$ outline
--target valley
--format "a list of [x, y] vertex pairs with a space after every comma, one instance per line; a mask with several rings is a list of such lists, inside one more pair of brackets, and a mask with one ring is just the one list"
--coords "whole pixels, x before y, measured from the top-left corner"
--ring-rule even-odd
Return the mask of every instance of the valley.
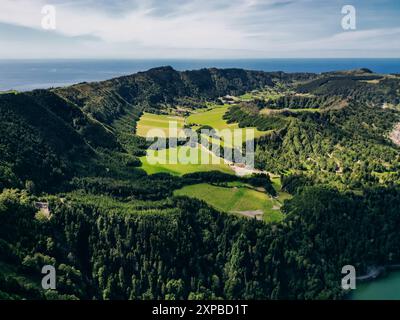
[[[178, 138], [184, 141], [185, 135], [182, 129], [186, 127], [194, 132], [200, 128], [208, 128], [217, 132], [214, 136], [204, 136], [209, 143], [218, 145], [218, 147], [239, 147], [246, 142], [246, 129], [251, 130], [253, 138], [258, 138], [267, 133], [258, 130], [254, 127], [239, 128], [238, 123], [227, 123], [224, 117], [231, 105], [211, 105], [207, 106], [206, 110], [195, 111], [187, 117], [178, 117], [173, 114], [156, 114], [144, 113], [140, 118], [137, 124], [136, 133], [141, 137]], [[234, 182], [220, 185], [208, 184], [199, 184], [191, 185], [175, 191], [173, 195], [192, 197], [206, 202], [218, 210], [250, 218], [255, 218], [269, 222], [279, 222], [283, 217], [280, 210], [284, 200], [290, 198], [290, 195], [281, 190], [280, 187], [276, 188], [277, 198], [267, 194], [265, 190], [253, 188], [246, 184]], [[195, 172], [220, 171], [225, 173], [243, 176], [255, 174], [257, 170], [233, 163], [216, 155], [200, 143], [193, 146], [181, 146], [159, 150], [147, 149], [147, 155], [140, 158], [143, 168], [148, 174], [167, 173], [174, 175], [182, 175]], [[228, 129], [233, 137], [229, 140], [218, 139], [218, 133]], [[242, 99], [233, 97], [238, 104]], [[275, 179], [280, 179], [278, 174]], [[275, 186], [280, 186], [280, 181]], [[169, 127], [178, 129], [168, 129]]]
[[[169, 67], [161, 67], [110, 80], [28, 92], [6, 93], [0, 95], [0, 297], [4, 299], [86, 299], [106, 300], [145, 299], [340, 299], [346, 296], [340, 285], [342, 265], [351, 263], [361, 275], [371, 266], [398, 263], [400, 259], [398, 224], [400, 208], [400, 149], [390, 138], [400, 120], [399, 105], [400, 77], [375, 74], [367, 69], [318, 74], [251, 71], [239, 69], [205, 69], [179, 72]], [[254, 168], [247, 168], [243, 161], [223, 160], [226, 155], [241, 150], [248, 139], [241, 137], [236, 145], [219, 135], [217, 129], [245, 131], [254, 128]], [[42, 265], [55, 265], [58, 277], [57, 290], [43, 292], [36, 282]], [[182, 133], [184, 129], [203, 141], [190, 144]], [[44, 216], [36, 203], [43, 203], [49, 212]], [[176, 132], [168, 132], [170, 120], [176, 123]], [[182, 141], [174, 145], [176, 136]], [[144, 139], [149, 133], [152, 141]]]

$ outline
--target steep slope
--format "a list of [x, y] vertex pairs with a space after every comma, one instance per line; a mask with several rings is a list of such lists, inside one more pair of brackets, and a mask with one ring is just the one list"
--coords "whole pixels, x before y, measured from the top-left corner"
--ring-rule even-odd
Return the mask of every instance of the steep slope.
[[[248, 102], [232, 107], [226, 115], [226, 119], [231, 122], [238, 122], [240, 126], [255, 126], [261, 130], [274, 130], [270, 134], [258, 139], [256, 154], [256, 166], [265, 170], [288, 175], [305, 175], [316, 183], [330, 184], [341, 188], [352, 189], [379, 184], [391, 185], [400, 183], [400, 148], [390, 141], [396, 125], [400, 120], [398, 108], [400, 101], [400, 78], [393, 76], [381, 76], [364, 69], [354, 71], [326, 73], [315, 79], [291, 84], [294, 92], [275, 99], [275, 106], [262, 101]], [[324, 104], [319, 108], [315, 108], [320, 100]], [[269, 111], [265, 113], [265, 107], [269, 107]], [[303, 112], [295, 112], [298, 107]], [[274, 107], [281, 110], [270, 110]], [[314, 106], [312, 110], [302, 108], [308, 108]]]
[[166, 103], [173, 103], [181, 99], [187, 99], [191, 102], [196, 101], [203, 101], [230, 93], [242, 93], [253, 88], [272, 84], [271, 75], [264, 72], [248, 71], [236, 69], [221, 70], [215, 69], [205, 69], [197, 71], [178, 72], [169, 67], [162, 67], [132, 75], [95, 83], [83, 83], [68, 87], [51, 90], [37, 90], [32, 92], [15, 94], [3, 94], [0, 98], [0, 126], [2, 155], [0, 169], [0, 187], [22, 187], [26, 184], [39, 190], [56, 188], [76, 175], [81, 175], [91, 171], [97, 175], [113, 169], [121, 174], [124, 169], [116, 168], [122, 163], [138, 164], [135, 155], [143, 155], [141, 148], [145, 147], [143, 140], [133, 135], [135, 123], [145, 109], [159, 110]]
[[400, 91], [399, 87], [400, 77], [392, 75], [379, 75], [367, 72], [363, 69], [360, 71], [336, 72], [324, 74], [316, 80], [306, 82], [298, 85], [296, 89], [301, 93], [312, 93], [316, 95], [320, 95], [340, 96], [347, 99], [354, 99], [358, 101], [382, 106], [385, 103], [396, 105], [400, 104]]
[[32, 181], [37, 188], [41, 189], [45, 188], [50, 189], [60, 184], [75, 172], [75, 162], [84, 162], [94, 156], [93, 148], [109, 148], [116, 149], [120, 148], [114, 136], [99, 123], [88, 118], [80, 109], [48, 91], [40, 90], [34, 92], [15, 94], [5, 94], [0, 96], [0, 147], [1, 151], [0, 182], [0, 188], [7, 187], [22, 187], [28, 181]]
[[[341, 267], [346, 264], [354, 264], [361, 273], [371, 265], [398, 263], [400, 258], [398, 226], [399, 222], [400, 190], [393, 185], [399, 183], [399, 148], [390, 142], [388, 133], [400, 116], [398, 110], [380, 107], [379, 93], [395, 104], [398, 94], [398, 78], [377, 78], [368, 72], [330, 74], [326, 75], [268, 73], [233, 69], [225, 70], [210, 69], [182, 72], [165, 67], [134, 75], [91, 84], [85, 83], [65, 88], [1, 95], [0, 100], [0, 187], [20, 187], [24, 191], [4, 189], [0, 196], [0, 299], [189, 299], [332, 299], [344, 296], [340, 287]], [[270, 135], [259, 139], [257, 146], [257, 165], [261, 168], [286, 174], [283, 183], [295, 195], [282, 209], [286, 216], [281, 223], [266, 224], [261, 221], [242, 219], [215, 211], [202, 202], [184, 197], [172, 198], [172, 191], [187, 184], [226, 182], [237, 177], [216, 172], [190, 174], [182, 177], [160, 174], [149, 176], [134, 167], [144, 141], [134, 135], [134, 123], [144, 109], [158, 110], [176, 102], [200, 103], [227, 94], [240, 94], [250, 90], [277, 84], [318, 96], [333, 95], [348, 100], [345, 107], [312, 113], [284, 113], [272, 116], [260, 114], [260, 106], [232, 107], [227, 120], [271, 131]], [[43, 291], [40, 287], [41, 266], [52, 263], [57, 269], [57, 291]], [[357, 100], [365, 87], [374, 88], [372, 104]], [[47, 201], [51, 214], [46, 214], [34, 207], [37, 201]], [[331, 189], [332, 184], [346, 188], [346, 193]], [[312, 182], [326, 185], [303, 188]], [[60, 185], [64, 183], [69, 187], [60, 194]], [[393, 186], [376, 188], [380, 183]], [[287, 103], [299, 103], [298, 98]]]
[[134, 106], [138, 106], [142, 108], [155, 107], [159, 104], [166, 103], [173, 103], [183, 98], [193, 98], [204, 101], [228, 94], [240, 94], [255, 88], [273, 84], [271, 76], [266, 72], [249, 71], [234, 69], [221, 70], [217, 69], [205, 69], [194, 71], [179, 72], [169, 67], [161, 67], [132, 75], [95, 83], [84, 83], [65, 88], [55, 89], [54, 92], [77, 105], [85, 112], [90, 114], [99, 121], [109, 124]]

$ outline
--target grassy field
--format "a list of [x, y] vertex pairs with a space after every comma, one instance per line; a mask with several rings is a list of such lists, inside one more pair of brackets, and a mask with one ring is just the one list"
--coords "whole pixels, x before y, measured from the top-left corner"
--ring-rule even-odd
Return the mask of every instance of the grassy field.
[[150, 133], [148, 132], [153, 129], [157, 129], [163, 132], [165, 137], [173, 137], [177, 135], [170, 134], [169, 129], [170, 122], [176, 122], [177, 124], [178, 132], [178, 136], [185, 136], [182, 130], [184, 123], [184, 118], [175, 116], [167, 115], [159, 115], [147, 113], [144, 113], [137, 124], [136, 134], [143, 137], [150, 136], [152, 137], [160, 135], [156, 132]]
[[[282, 220], [283, 216], [280, 210], [284, 200], [290, 198], [289, 194], [281, 191], [280, 177], [272, 177], [274, 187], [278, 192], [278, 197], [273, 198], [261, 190], [257, 190], [248, 185], [239, 182], [227, 183], [223, 185], [200, 184], [188, 186], [174, 192], [175, 195], [184, 195], [202, 200], [221, 211], [243, 216], [249, 216], [259, 213], [265, 221], [269, 222]], [[187, 173], [218, 170], [227, 173], [234, 174], [233, 170], [221, 158], [209, 153], [202, 153], [199, 147], [192, 148], [185, 146], [158, 151], [149, 149], [146, 156], [141, 157], [142, 167], [149, 175], [162, 172], [180, 176]], [[185, 123], [195, 129], [200, 126], [207, 125], [219, 130], [226, 129], [239, 129], [238, 124], [227, 124], [223, 116], [230, 106], [212, 106], [207, 110], [190, 115], [186, 120], [180, 117], [164, 115], [157, 115], [146, 113], [142, 116], [137, 126], [137, 134], [145, 137], [150, 129], [157, 128], [163, 131], [167, 137], [171, 135], [168, 133], [169, 121], [177, 121], [179, 129], [183, 127]], [[266, 133], [255, 130], [255, 138]], [[215, 144], [219, 140], [210, 138]], [[208, 159], [208, 163], [204, 159]]]
[[[223, 137], [220, 138], [203, 137], [217, 145], [232, 147], [240, 147], [246, 139], [245, 130], [249, 128], [240, 129], [237, 124], [228, 124], [222, 117], [228, 109], [229, 105], [220, 106], [216, 105], [210, 105], [208, 109], [191, 115], [187, 118], [167, 115], [158, 115], [146, 113], [141, 117], [137, 124], [137, 135], [146, 137], [151, 129], [158, 129], [168, 137], [173, 137], [168, 133], [169, 121], [177, 121], [178, 132], [185, 124], [190, 125], [195, 129], [203, 125], [207, 125], [219, 130], [227, 129], [230, 130], [238, 129], [239, 132], [235, 131], [235, 137], [234, 142]], [[220, 158], [214, 155], [208, 155], [209, 162], [201, 161], [200, 150], [196, 148], [196, 152], [192, 152], [192, 155], [197, 152], [197, 163], [193, 161], [184, 163], [182, 161], [176, 162], [170, 161], [176, 158], [175, 152], [182, 154], [188, 153], [193, 148], [183, 147], [177, 149], [167, 150], [163, 150], [158, 153], [154, 153], [155, 151], [148, 150], [147, 156], [141, 157], [142, 167], [148, 174], [152, 174], [162, 172], [178, 175], [195, 172], [219, 170], [220, 171], [234, 174], [234, 171]], [[266, 133], [253, 128], [248, 129], [255, 129], [255, 137], [258, 137]], [[153, 133], [149, 136], [160, 136]], [[236, 138], [241, 135], [241, 139]], [[180, 134], [184, 135], [183, 130]], [[204, 160], [204, 153], [202, 156]]]
[[216, 106], [204, 111], [200, 111], [189, 116], [186, 120], [187, 124], [204, 125], [208, 125], [216, 129], [221, 130], [227, 128], [238, 128], [237, 124], [227, 124], [223, 117], [223, 116], [230, 106], [225, 105], [223, 106]]
[[9, 90], [7, 91], [0, 91], [0, 95], [3, 94], [16, 94], [14, 95], [18, 94], [18, 91], [14, 90]]
[[[142, 167], [148, 174], [152, 174], [162, 172], [169, 173], [175, 175], [182, 175], [188, 173], [204, 171], [211, 171], [218, 170], [224, 172], [234, 174], [233, 170], [228, 165], [224, 163], [223, 159], [211, 154], [202, 155], [208, 158], [209, 164], [205, 163], [207, 161], [200, 161], [202, 154], [199, 147], [193, 148], [182, 146], [177, 148], [155, 151], [148, 150], [148, 155], [141, 157]], [[180, 155], [188, 159], [193, 159], [192, 163], [181, 163], [171, 164], [177, 155], [181, 159]], [[159, 163], [152, 164], [157, 161]]]
[[174, 192], [174, 195], [187, 196], [202, 200], [206, 202], [213, 207], [221, 211], [238, 214], [242, 211], [253, 211], [260, 210], [264, 213], [263, 217], [266, 222], [279, 221], [283, 218], [283, 216], [280, 210], [282, 199], [272, 199], [269, 195], [264, 192], [256, 190], [242, 183], [230, 183], [225, 186], [219, 186], [208, 184], [199, 184], [188, 186]]
[[[240, 129], [237, 123], [229, 124], [223, 119], [223, 115], [228, 111], [229, 105], [225, 105], [223, 106], [216, 106], [209, 109], [205, 111], [201, 111], [197, 113], [191, 115], [186, 119], [186, 123], [196, 128], [200, 126], [207, 125], [213, 128], [218, 130], [229, 129], [231, 130]], [[260, 131], [255, 128], [246, 128], [249, 129], [254, 129], [254, 137], [259, 137], [267, 133]], [[246, 141], [245, 128], [242, 128], [242, 142]], [[228, 144], [229, 147], [232, 147], [232, 144]]]

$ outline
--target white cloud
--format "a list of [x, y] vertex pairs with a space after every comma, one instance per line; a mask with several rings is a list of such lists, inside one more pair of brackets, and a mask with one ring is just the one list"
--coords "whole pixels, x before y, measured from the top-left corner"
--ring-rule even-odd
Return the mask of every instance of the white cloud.
[[[152, 55], [160, 57], [217, 57], [258, 57], [319, 56], [340, 54], [344, 52], [348, 55], [359, 55], [361, 49], [380, 54], [399, 54], [399, 45], [392, 41], [386, 41], [387, 37], [399, 37], [399, 29], [386, 28], [345, 32], [338, 32], [341, 17], [340, 8], [324, 6], [323, 9], [308, 0], [289, 1], [285, 0], [193, 0], [189, 1], [175, 0], [161, 1], [143, 0], [122, 0], [113, 6], [108, 1], [78, 0], [73, 1], [55, 0], [1, 0], [0, 9], [0, 22], [41, 30], [41, 8], [46, 4], [55, 4], [57, 11], [57, 28], [55, 32], [64, 37], [93, 36], [99, 40], [82, 40], [72, 48], [65, 47], [53, 48], [51, 42], [30, 43], [30, 53], [35, 52], [44, 54], [76, 56], [148, 57]], [[13, 46], [9, 44], [8, 53], [12, 52]], [[15, 43], [15, 48], [24, 46]], [[1, 52], [2, 57], [7, 53]]]
[[[57, 32], [68, 36], [93, 35], [107, 42], [134, 42], [147, 46], [186, 47], [209, 47], [222, 48], [238, 46], [243, 42], [246, 32], [234, 27], [235, 21], [246, 13], [247, 10], [256, 0], [247, 0], [236, 6], [230, 6], [223, 8], [214, 8], [210, 9], [209, 5], [201, 5], [198, 0], [176, 8], [176, 12], [170, 16], [160, 16], [152, 15], [154, 8], [151, 2], [144, 1], [141, 5], [137, 6], [131, 11], [127, 8], [127, 12], [122, 15], [115, 16], [102, 11], [83, 6], [57, 5]], [[43, 0], [2, 0], [0, 15], [0, 21], [33, 28], [41, 28], [41, 18], [40, 9], [48, 2]]]

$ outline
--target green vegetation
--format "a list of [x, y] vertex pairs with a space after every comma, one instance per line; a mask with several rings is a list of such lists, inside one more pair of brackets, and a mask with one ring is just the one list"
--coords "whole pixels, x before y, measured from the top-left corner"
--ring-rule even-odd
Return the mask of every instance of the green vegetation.
[[14, 90], [8, 90], [6, 91], [0, 91], [0, 95], [3, 94], [14, 94], [14, 95], [18, 94], [18, 91]]
[[[48, 198], [52, 219], [37, 220], [32, 203], [35, 199], [17, 191], [5, 190], [0, 196], [1, 239], [0, 244], [1, 272], [0, 281], [0, 294], [2, 298], [55, 299], [185, 299], [189, 298], [206, 299], [330, 299], [342, 297], [344, 293], [340, 290], [341, 267], [351, 261], [361, 273], [372, 263], [393, 263], [400, 259], [398, 226], [399, 218], [400, 190], [387, 188], [368, 190], [361, 196], [349, 193], [345, 195], [323, 187], [314, 187], [305, 189], [282, 207], [286, 222], [267, 224], [255, 220], [220, 214], [203, 203], [183, 197], [152, 201], [119, 201], [103, 195], [99, 196], [76, 192], [65, 195], [62, 201], [54, 197]], [[45, 292], [37, 288], [37, 277], [43, 264], [56, 265], [58, 275], [57, 290]]]
[[[398, 163], [400, 159], [399, 149], [389, 142], [388, 136], [393, 128], [400, 120], [400, 114], [394, 109], [386, 106], [398, 103], [399, 92], [396, 87], [399, 83], [399, 78], [374, 75], [366, 72], [328, 73], [315, 80], [300, 82], [290, 88], [300, 91], [274, 99], [275, 109], [271, 109], [271, 100], [246, 102], [232, 107], [225, 115], [226, 121], [237, 123], [241, 126], [255, 126], [260, 130], [273, 130], [257, 140], [256, 165], [259, 169], [266, 170], [277, 174], [292, 175], [303, 175], [315, 183], [327, 184], [343, 189], [354, 190], [378, 184], [387, 185], [398, 184], [400, 180]], [[315, 104], [319, 104], [320, 108], [297, 108]], [[278, 109], [282, 107], [290, 109]]]
[[287, 109], [275, 110], [277, 109], [262, 108], [264, 109], [260, 110], [260, 115], [273, 115], [280, 114], [289, 115], [294, 113], [298, 113], [317, 112], [321, 112], [321, 109], [317, 108], [302, 108], [290, 109], [290, 111]]
[[[182, 175], [188, 173], [197, 172], [218, 170], [222, 172], [233, 174], [233, 170], [226, 164], [225, 164], [223, 159], [218, 157], [211, 153], [209, 153], [198, 147], [193, 148], [185, 146], [179, 146], [181, 147], [161, 150], [148, 150], [148, 155], [141, 157], [142, 167], [148, 174], [152, 174], [161, 172], [168, 173], [175, 175]], [[173, 159], [180, 159], [179, 154], [191, 161], [193, 163], [178, 163]], [[202, 160], [202, 154], [204, 154], [205, 159], [208, 159], [209, 165]]]
[[[160, 172], [169, 173], [175, 175], [180, 175], [193, 172], [219, 170], [223, 172], [233, 173], [232, 169], [220, 158], [202, 148], [192, 148], [180, 146], [176, 148], [158, 151], [154, 152], [149, 149], [146, 156], [141, 156], [142, 167], [148, 174], [152, 174]], [[223, 106], [209, 105], [208, 111], [202, 111], [191, 115], [185, 120], [181, 117], [166, 115], [144, 113], [137, 124], [137, 134], [141, 136], [146, 136], [148, 131], [154, 129], [158, 129], [164, 132], [165, 137], [171, 137], [168, 131], [170, 121], [177, 121], [178, 129], [182, 129], [185, 122], [194, 129], [206, 129], [211, 130], [216, 129], [220, 130], [227, 129], [231, 130], [239, 128], [237, 124], [228, 124], [223, 118], [229, 107], [228, 105]], [[222, 137], [218, 138], [209, 136], [203, 136], [208, 140], [210, 144], [215, 144], [221, 147], [227, 146], [231, 147], [235, 140], [228, 144]], [[177, 155], [183, 155], [187, 158], [191, 155], [191, 163], [177, 163]], [[242, 143], [246, 140], [245, 128], [242, 131]], [[185, 134], [179, 130], [178, 136], [184, 138]], [[256, 130], [256, 137], [264, 133]], [[202, 160], [202, 157], [207, 157], [207, 161]], [[237, 131], [234, 137], [231, 138], [237, 138]], [[209, 165], [204, 163], [208, 161]]]
[[287, 93], [291, 93], [291, 91], [286, 88], [286, 87], [279, 84], [280, 83], [275, 83], [275, 88], [270, 87], [268, 86], [261, 89], [253, 90], [244, 94], [239, 97], [241, 101], [249, 102], [252, 101], [273, 101], [279, 98], [284, 96]]
[[[186, 123], [190, 125], [195, 128], [203, 126], [208, 126], [212, 128], [220, 131], [226, 129], [230, 129], [232, 133], [233, 131], [241, 129], [237, 123], [228, 123], [224, 118], [224, 116], [231, 106], [225, 105], [223, 106], [217, 106], [210, 109], [206, 111], [201, 111], [191, 115], [186, 119]], [[255, 138], [259, 137], [265, 134], [265, 132], [260, 131], [253, 127], [248, 127], [244, 128], [243, 129], [241, 134], [243, 143], [246, 139], [246, 129], [253, 129]], [[232, 147], [231, 143], [228, 146]]]
[[[159, 129], [156, 131], [163, 131], [163, 137], [184, 137], [185, 135], [181, 130], [183, 129], [184, 121], [183, 117], [179, 117], [168, 115], [161, 115], [146, 113], [144, 113], [137, 124], [136, 134], [143, 137], [148, 137], [159, 136], [158, 133], [148, 135], [150, 130], [155, 129]], [[173, 125], [171, 122], [176, 123], [177, 130], [176, 134], [170, 134], [173, 132], [169, 132], [169, 127]]]
[[256, 156], [257, 167], [277, 173], [298, 173], [306, 175], [317, 183], [329, 184], [344, 189], [356, 189], [381, 183], [387, 185], [399, 183], [399, 176], [395, 174], [399, 169], [399, 151], [397, 147], [389, 143], [385, 137], [397, 121], [400, 121], [399, 114], [389, 110], [382, 110], [374, 113], [375, 107], [352, 104], [350, 107], [341, 110], [324, 113], [304, 114], [298, 118], [292, 118], [289, 125], [282, 130], [259, 141]]
[[223, 120], [223, 116], [228, 109], [230, 105], [218, 106], [218, 105], [204, 111], [200, 111], [188, 117], [186, 121], [188, 124], [200, 126], [207, 125], [215, 129], [221, 130], [228, 128], [238, 128], [233, 124], [229, 125]]
[[0, 95], [0, 102], [1, 111], [0, 116], [0, 133], [2, 137], [0, 144], [1, 153], [0, 172], [0, 189], [7, 187], [16, 187], [23, 188], [27, 182], [32, 182], [36, 187], [37, 191], [58, 189], [66, 181], [79, 172], [84, 165], [91, 166], [94, 171], [98, 165], [93, 162], [99, 160], [98, 153], [93, 150], [109, 148], [117, 151], [118, 145], [116, 138], [105, 126], [89, 118], [77, 107], [67, 102], [51, 92], [40, 90], [28, 93], [21, 93], [17, 95]]
[[254, 211], [262, 210], [264, 220], [268, 222], [279, 221], [282, 219], [282, 214], [280, 210], [281, 203], [277, 200], [273, 199], [263, 191], [259, 191], [249, 186], [242, 183], [233, 182], [225, 185], [198, 184], [187, 186], [174, 192], [174, 195], [192, 197], [206, 202], [213, 207], [220, 211], [240, 214], [245, 211], [253, 211], [249, 215], [255, 214]]
[[253, 126], [260, 130], [269, 133], [264, 135], [267, 136], [274, 131], [271, 130], [278, 130], [283, 128], [286, 126], [290, 119], [284, 115], [279, 115], [281, 114], [267, 116], [267, 115], [260, 114], [259, 110], [256, 107], [247, 105], [243, 106], [238, 105], [236, 106], [232, 106], [224, 116], [225, 120], [229, 123], [238, 123], [240, 127], [248, 127]]
[[[400, 215], [400, 148], [388, 138], [395, 124], [400, 122], [398, 109], [384, 107], [399, 105], [400, 78], [396, 76], [378, 76], [366, 70], [322, 74], [266, 72], [209, 69], [183, 72], [164, 67], [104, 82], [84, 83], [59, 89], [0, 95], [0, 299], [340, 299], [345, 295], [340, 286], [342, 266], [352, 264], [361, 275], [371, 265], [400, 264]], [[237, 177], [228, 166], [164, 165], [150, 166], [144, 157], [150, 144], [134, 133], [137, 126], [163, 127], [168, 113], [186, 116], [198, 126], [219, 128], [254, 127], [263, 133], [256, 139], [256, 167], [274, 174]], [[40, 288], [41, 269], [44, 264], [52, 264], [57, 270], [57, 290], [45, 291]], [[203, 111], [205, 106], [215, 106], [221, 96], [238, 96], [257, 91], [268, 95], [226, 106]], [[244, 211], [263, 211], [263, 220], [243, 218]], [[268, 103], [275, 104], [276, 113], [263, 113]], [[318, 112], [288, 112], [280, 107], [296, 110], [318, 109]], [[171, 150], [163, 150], [167, 157], [172, 158]], [[48, 212], [40, 206], [44, 203], [50, 208]], [[188, 151], [188, 147], [180, 146], [177, 150]]]

